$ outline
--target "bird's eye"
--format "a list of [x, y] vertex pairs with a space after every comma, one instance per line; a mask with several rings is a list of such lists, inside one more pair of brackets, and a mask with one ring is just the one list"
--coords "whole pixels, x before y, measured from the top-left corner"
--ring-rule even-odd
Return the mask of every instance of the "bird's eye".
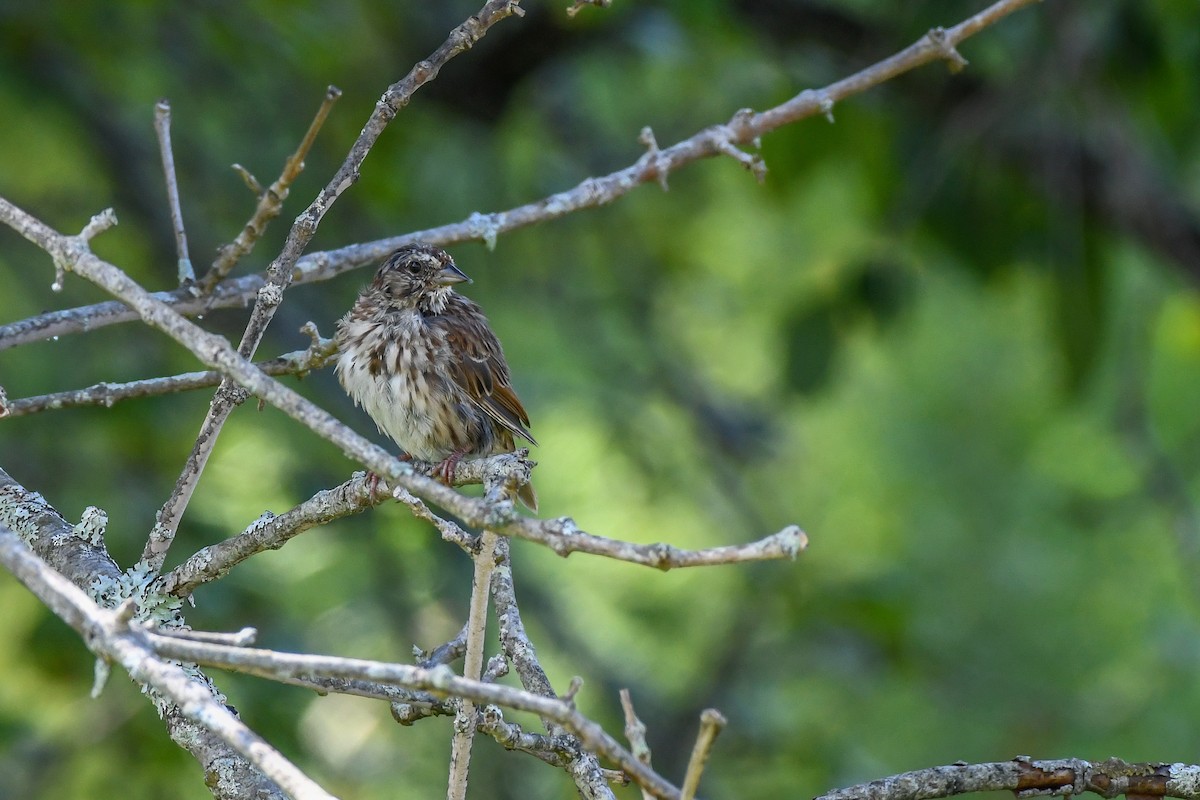
[[415, 275], [419, 273], [420, 269], [420, 265], [416, 261], [410, 262], [407, 266], [407, 270], [410, 274]]

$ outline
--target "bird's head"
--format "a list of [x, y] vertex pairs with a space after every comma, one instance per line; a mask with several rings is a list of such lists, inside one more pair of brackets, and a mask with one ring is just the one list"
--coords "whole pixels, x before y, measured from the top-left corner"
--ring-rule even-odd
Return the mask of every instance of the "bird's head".
[[455, 283], [470, 282], [470, 278], [455, 265], [450, 255], [440, 248], [424, 243], [413, 243], [402, 247], [390, 255], [380, 266], [371, 287], [380, 294], [385, 302], [393, 306], [415, 306], [424, 310], [439, 311]]

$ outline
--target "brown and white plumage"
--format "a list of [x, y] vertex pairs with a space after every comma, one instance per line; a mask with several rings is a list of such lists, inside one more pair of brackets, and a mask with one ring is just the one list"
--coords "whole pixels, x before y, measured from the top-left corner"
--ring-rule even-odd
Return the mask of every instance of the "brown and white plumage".
[[[408, 455], [424, 461], [439, 462], [448, 476], [459, 457], [484, 456], [514, 450], [514, 436], [537, 444], [528, 430], [529, 419], [512, 386], [502, 348], [478, 304], [452, 290], [454, 284], [469, 280], [444, 250], [419, 242], [398, 249], [380, 267], [373, 281], [360, 295], [354, 307], [338, 322], [337, 339], [340, 353], [335, 371], [344, 389]], [[531, 486], [522, 489], [521, 499], [535, 511], [537, 502]]]

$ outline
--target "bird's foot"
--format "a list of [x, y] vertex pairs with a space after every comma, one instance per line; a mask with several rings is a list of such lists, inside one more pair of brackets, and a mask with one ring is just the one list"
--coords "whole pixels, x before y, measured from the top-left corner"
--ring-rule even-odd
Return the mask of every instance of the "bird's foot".
[[453, 479], [455, 470], [458, 463], [465, 455], [465, 451], [455, 451], [447, 458], [435, 466], [433, 474], [448, 486], [452, 486]]
[[[372, 500], [378, 499], [377, 494], [379, 485], [382, 479], [378, 474], [373, 471], [368, 471], [366, 477], [366, 483], [369, 494]], [[398, 453], [397, 458], [402, 461], [409, 462], [413, 460], [411, 455], [404, 453]]]
[[365, 480], [369, 496], [373, 502], [376, 498], [380, 479], [379, 475], [372, 471], [368, 471]]

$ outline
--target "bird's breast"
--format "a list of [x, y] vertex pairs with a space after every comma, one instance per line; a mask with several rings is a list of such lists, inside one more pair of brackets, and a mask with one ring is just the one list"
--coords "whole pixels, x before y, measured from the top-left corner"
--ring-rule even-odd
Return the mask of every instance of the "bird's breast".
[[449, 454], [445, 444], [445, 402], [451, 383], [438, 364], [446, 361], [437, 357], [446, 346], [443, 335], [425, 325], [418, 313], [392, 314], [383, 319], [367, 320], [346, 319], [339, 332], [341, 347], [335, 371], [345, 390], [405, 452], [421, 460], [440, 460]]

